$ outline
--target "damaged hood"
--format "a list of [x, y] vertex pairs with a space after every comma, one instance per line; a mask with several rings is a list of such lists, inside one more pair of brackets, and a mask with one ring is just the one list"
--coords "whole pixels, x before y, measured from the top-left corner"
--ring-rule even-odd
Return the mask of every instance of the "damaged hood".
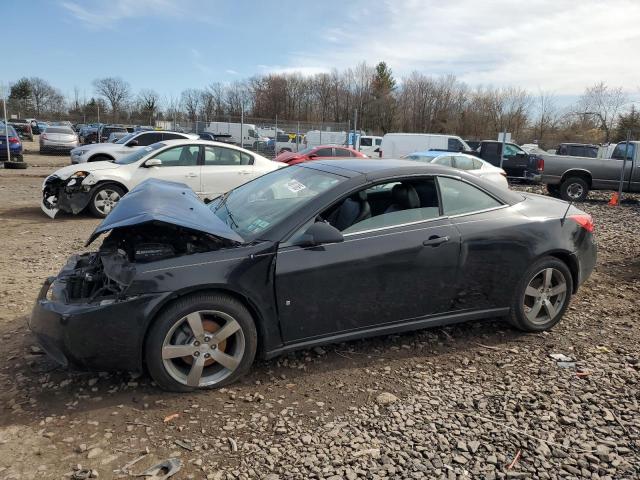
[[94, 231], [86, 242], [85, 247], [93, 242], [100, 234], [114, 229], [133, 226], [151, 222], [162, 222], [213, 235], [225, 239], [240, 243], [245, 240], [212, 212], [187, 185], [176, 182], [171, 182], [155, 179], [149, 179], [141, 183], [122, 198], [111, 212]]
[[90, 173], [95, 171], [111, 169], [116, 169], [122, 166], [109, 161], [99, 161], [97, 162], [89, 162], [84, 164], [78, 165], [70, 165], [57, 170], [54, 174], [62, 180], [65, 180], [75, 173], [79, 171], [89, 172]]

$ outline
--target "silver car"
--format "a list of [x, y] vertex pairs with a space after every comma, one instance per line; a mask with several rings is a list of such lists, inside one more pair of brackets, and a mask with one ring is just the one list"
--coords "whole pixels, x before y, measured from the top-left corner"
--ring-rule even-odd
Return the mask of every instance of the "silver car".
[[73, 149], [79, 146], [79, 140], [77, 135], [72, 128], [64, 126], [48, 126], [40, 136], [40, 153], [44, 153], [48, 151], [60, 151], [69, 152]]

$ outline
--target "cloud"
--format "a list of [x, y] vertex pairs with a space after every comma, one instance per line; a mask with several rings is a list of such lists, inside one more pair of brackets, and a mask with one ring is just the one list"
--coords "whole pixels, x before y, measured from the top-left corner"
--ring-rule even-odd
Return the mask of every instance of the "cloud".
[[331, 68], [327, 66], [311, 65], [307, 65], [301, 64], [289, 66], [275, 65], [265, 65], [261, 64], [256, 66], [263, 74], [267, 74], [271, 73], [276, 74], [287, 74], [298, 73], [304, 76], [312, 76], [316, 74], [329, 72]]
[[213, 76], [216, 72], [216, 70], [203, 62], [203, 56], [199, 50], [192, 48], [190, 51], [192, 61], [192, 65], [203, 74], [207, 76]]
[[237, 71], [232, 69], [229, 69], [225, 70], [225, 73], [232, 75], [237, 75], [240, 73]]
[[93, 3], [85, 2], [63, 1], [59, 4], [77, 20], [81, 22], [87, 27], [93, 29], [102, 29], [111, 28], [117, 23], [123, 20], [145, 16], [166, 16], [181, 15], [180, 11], [177, 5], [171, 0], [110, 0], [107, 2], [93, 0]]
[[391, 66], [396, 75], [406, 75], [415, 70], [428, 74], [441, 75], [452, 73], [470, 84], [514, 85], [530, 89], [553, 90], [560, 94], [579, 94], [586, 86], [602, 80], [635, 92], [640, 86], [640, 65], [628, 56], [640, 47], [640, 2], [625, 0], [583, 0], [579, 2], [568, 0], [531, 0], [525, 3], [508, 0], [496, 0], [490, 3], [467, 0], [444, 2], [437, 0], [386, 0], [376, 7], [376, 18], [362, 18], [367, 3], [352, 3], [348, 5], [347, 18], [359, 19], [357, 29], [343, 29], [344, 14], [325, 28], [326, 33], [317, 47], [290, 55], [291, 65], [274, 68], [274, 71], [294, 71], [298, 65], [304, 72], [347, 68], [365, 60], [370, 64], [383, 59]]

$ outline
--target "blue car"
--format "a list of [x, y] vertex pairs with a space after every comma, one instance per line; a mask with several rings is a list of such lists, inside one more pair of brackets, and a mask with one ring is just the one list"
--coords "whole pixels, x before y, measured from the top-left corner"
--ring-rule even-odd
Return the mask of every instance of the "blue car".
[[[23, 160], [23, 145], [15, 129], [11, 126], [5, 126], [4, 124], [0, 124], [0, 161], [5, 161], [5, 168], [26, 168], [26, 164]], [[8, 139], [9, 151], [7, 153], [7, 141]]]

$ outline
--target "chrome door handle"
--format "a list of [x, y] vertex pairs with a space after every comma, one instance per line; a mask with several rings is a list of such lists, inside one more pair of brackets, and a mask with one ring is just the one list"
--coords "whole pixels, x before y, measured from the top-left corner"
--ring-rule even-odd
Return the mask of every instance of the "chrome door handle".
[[252, 173], [251, 171], [240, 171], [239, 173], [242, 175], [248, 175]]
[[196, 173], [191, 172], [184, 176], [194, 178], [198, 176]]
[[449, 241], [449, 237], [447, 236], [442, 237], [436, 235], [429, 237], [429, 239], [424, 241], [423, 242], [423, 246], [427, 246], [436, 247], [440, 245]]

